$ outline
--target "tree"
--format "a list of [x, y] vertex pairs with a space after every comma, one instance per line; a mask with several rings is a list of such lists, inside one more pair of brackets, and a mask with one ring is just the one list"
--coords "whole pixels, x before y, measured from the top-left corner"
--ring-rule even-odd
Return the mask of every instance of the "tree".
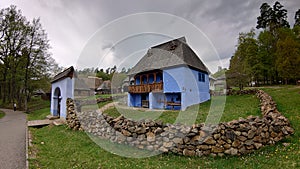
[[242, 36], [243, 40], [244, 41], [240, 42], [239, 49], [241, 54], [245, 57], [245, 61], [244, 62], [247, 73], [251, 80], [256, 82], [256, 84], [260, 84], [257, 82], [259, 82], [261, 78], [262, 72], [263, 67], [261, 57], [259, 57], [258, 52], [258, 43], [256, 39], [255, 38], [254, 39], [255, 35], [254, 29], [251, 29], [250, 32], [247, 33]]
[[230, 66], [228, 71], [227, 72], [226, 76], [228, 80], [228, 84], [231, 85], [237, 86], [242, 90], [245, 85], [249, 82], [250, 82], [254, 73], [253, 74], [252, 68], [250, 64], [255, 64], [256, 62], [254, 61], [256, 56], [257, 46], [256, 40], [254, 39], [255, 33], [254, 34], [254, 29], [251, 29], [251, 31], [247, 33], [240, 33], [238, 39], [238, 43], [237, 48], [235, 52], [230, 61]]
[[17, 11], [15, 6], [11, 6], [10, 8], [7, 8], [0, 11], [0, 30], [1, 34], [0, 47], [0, 59], [3, 65], [2, 80], [2, 100], [5, 104], [7, 98], [10, 102], [15, 96], [15, 90], [16, 80], [16, 73], [17, 67], [20, 62], [21, 51], [22, 47], [26, 44], [26, 36], [28, 32], [26, 28], [28, 24], [24, 16], [22, 16], [20, 11]]
[[275, 56], [276, 48], [276, 40], [274, 36], [268, 31], [261, 31], [259, 35], [257, 40], [258, 42], [258, 50], [257, 54], [261, 61], [262, 66], [263, 65], [262, 69], [263, 83], [266, 84], [272, 83], [277, 80], [276, 76], [277, 72], [275, 63], [276, 59], [276, 54]]
[[287, 20], [287, 10], [283, 8], [283, 4], [282, 6], [277, 0], [273, 6], [273, 12], [274, 10], [272, 17], [272, 23], [273, 23], [275, 28], [281, 28], [281, 27], [285, 28], [289, 28], [290, 26]]
[[260, 8], [260, 14], [262, 14], [258, 17], [257, 18], [257, 24], [256, 28], [258, 29], [261, 28], [265, 29], [268, 28], [271, 18], [273, 11], [269, 4], [267, 3], [263, 3]]
[[279, 79], [278, 72], [276, 64], [276, 57], [277, 57], [275, 53], [277, 49], [277, 42], [279, 37], [278, 30], [282, 28], [290, 28], [289, 24], [287, 20], [287, 10], [283, 8], [283, 4], [282, 6], [277, 0], [272, 8], [268, 3], [263, 3], [260, 8], [260, 15], [257, 19], [257, 29], [262, 28], [265, 30], [259, 34], [258, 41], [258, 55], [261, 60], [262, 64], [261, 65], [263, 77], [263, 81], [268, 83], [269, 81], [272, 83], [278, 83]]
[[[33, 91], [39, 86], [47, 86], [45, 83], [49, 84], [49, 73], [52, 67], [49, 63], [51, 59], [48, 49], [50, 48], [46, 33], [41, 26], [39, 19], [33, 19], [32, 21], [28, 21], [16, 7], [13, 5], [0, 11], [0, 53], [1, 75], [2, 75], [1, 82], [2, 85], [1, 90], [2, 103], [18, 101], [20, 107], [24, 104], [26, 110], [27, 108], [27, 103]], [[36, 85], [39, 83], [43, 83], [44, 84]]]
[[245, 74], [243, 58], [236, 53], [235, 54], [235, 55], [231, 57], [230, 62], [229, 70], [226, 72], [226, 76], [227, 82], [226, 84], [230, 86], [238, 86], [241, 91], [245, 85], [246, 85], [248, 81], [247, 76], [246, 72]]
[[257, 25], [256, 27], [257, 29], [262, 28], [269, 31], [275, 36], [275, 30], [281, 27], [285, 27], [289, 28], [290, 27], [288, 22], [287, 19], [287, 10], [283, 8], [283, 4], [282, 6], [278, 1], [276, 1], [272, 8], [268, 3], [263, 3], [260, 8], [260, 15], [261, 16], [257, 17]]
[[277, 43], [277, 49], [276, 53], [277, 57], [276, 64], [280, 77], [281, 77], [285, 80], [285, 84], [288, 84], [290, 79], [296, 81], [300, 76], [300, 66], [299, 68], [300, 62], [300, 43], [296, 41], [296, 37], [292, 30], [288, 29], [281, 29], [280, 34], [280, 38]]
[[227, 70], [227, 68], [223, 68], [220, 66], [218, 66], [218, 71], [213, 74], [212, 73], [212, 77], [217, 78], [225, 74]]
[[109, 74], [106, 73], [102, 71], [100, 71], [95, 75], [98, 77], [103, 79], [101, 80], [110, 80]]
[[296, 26], [300, 26], [300, 9], [298, 9], [295, 14], [295, 18], [294, 16], [295, 21], [294, 28]]
[[[48, 69], [53, 67], [48, 67], [49, 65], [49, 60], [53, 61], [54, 59], [51, 58], [48, 52], [49, 47], [50, 49], [48, 38], [47, 40], [47, 35], [43, 29], [42, 30], [42, 26], [40, 23], [40, 19], [33, 19], [32, 23], [28, 26], [28, 40], [26, 45], [24, 46], [23, 51], [23, 57], [25, 57], [25, 68], [24, 87], [21, 91], [21, 94], [24, 95], [25, 99], [25, 110], [27, 110], [27, 101], [29, 100], [30, 96], [34, 89], [33, 85], [30, 84], [37, 79], [41, 81], [44, 77], [43, 76], [45, 73], [51, 71]], [[51, 64], [55, 67], [55, 63]]]
[[241, 87], [247, 84], [247, 81], [254, 81], [258, 84], [276, 84], [281, 83], [284, 79], [286, 84], [290, 82], [294, 82], [297, 78], [300, 78], [299, 72], [300, 58], [299, 52], [300, 48], [300, 27], [298, 26], [300, 21], [300, 10], [297, 11], [295, 15], [295, 25], [293, 29], [290, 29], [287, 20], [287, 11], [279, 2], [275, 2], [272, 8], [268, 3], [263, 3], [260, 8], [260, 15], [257, 19], [257, 29], [263, 28], [264, 30], [260, 32], [257, 38], [255, 38], [255, 34], [253, 29], [247, 33], [240, 33], [237, 48], [233, 56], [230, 61], [230, 68], [227, 72], [227, 78], [229, 78], [229, 84], [232, 83]]

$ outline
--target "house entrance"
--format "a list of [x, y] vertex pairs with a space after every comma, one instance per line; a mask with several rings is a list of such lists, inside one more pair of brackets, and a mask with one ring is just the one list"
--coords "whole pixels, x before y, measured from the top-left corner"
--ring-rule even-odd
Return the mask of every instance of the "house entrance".
[[61, 92], [59, 87], [57, 87], [54, 92], [54, 97], [53, 95], [54, 103], [54, 115], [56, 116], [60, 116], [61, 104], [61, 98], [62, 100], [61, 96]]
[[142, 104], [141, 102], [142, 107], [147, 108], [149, 108], [149, 102], [148, 98], [149, 100], [148, 94], [141, 94], [141, 100]]

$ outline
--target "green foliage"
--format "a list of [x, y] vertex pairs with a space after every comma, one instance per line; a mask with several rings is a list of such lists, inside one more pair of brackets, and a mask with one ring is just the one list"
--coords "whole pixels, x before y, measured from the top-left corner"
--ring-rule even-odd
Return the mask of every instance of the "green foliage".
[[282, 5], [277, 1], [276, 1], [272, 8], [268, 3], [263, 3], [260, 8], [260, 15], [261, 16], [257, 17], [257, 24], [256, 28], [258, 29], [261, 28], [266, 29], [273, 33], [276, 29], [281, 27], [285, 27], [289, 28], [290, 27], [288, 22], [287, 19], [287, 10], [285, 9], [283, 9], [283, 5]]
[[46, 107], [50, 107], [50, 101], [48, 100], [44, 100], [40, 98], [42, 97], [38, 96], [35, 96], [37, 97], [32, 97], [28, 103], [28, 111], [29, 113], [37, 110], [42, 109]]
[[226, 68], [222, 68], [224, 69], [220, 68], [217, 72], [212, 75], [212, 77], [217, 78], [222, 76], [223, 74], [224, 76], [227, 70]]
[[103, 79], [104, 80], [110, 80], [110, 75], [102, 71], [100, 71], [95, 75], [98, 77]]
[[[238, 42], [238, 46], [236, 51], [233, 57], [231, 58], [230, 63], [229, 71], [227, 72], [226, 77], [228, 78], [228, 82], [227, 83], [231, 86], [238, 86], [241, 91], [246, 84], [254, 78], [258, 78], [260, 72], [257, 71], [256, 67], [261, 67], [261, 63], [259, 58], [257, 58], [257, 53], [258, 47], [256, 39], [254, 39], [255, 33], [253, 28], [250, 32], [246, 33], [240, 33], [239, 35]], [[253, 78], [250, 77], [252, 76]]]
[[300, 26], [300, 9], [298, 9], [295, 14], [295, 18], [294, 16], [295, 22], [294, 27], [299, 26]]
[[49, 78], [52, 67], [57, 64], [48, 62], [55, 62], [50, 56], [48, 49], [50, 48], [46, 33], [43, 29], [39, 19], [33, 19], [32, 21], [28, 21], [22, 14], [20, 10], [17, 10], [17, 6], [12, 6], [0, 10], [0, 70], [1, 98], [4, 103], [8, 103], [17, 102], [19, 107], [27, 109], [27, 103], [34, 90], [39, 89], [43, 89], [48, 92], [50, 88]]
[[276, 62], [276, 66], [278, 70], [279, 75], [283, 78], [285, 79], [285, 84], [288, 84], [288, 80], [291, 79], [297, 79], [300, 75], [300, 45], [299, 41], [297, 41], [295, 34], [289, 29], [281, 29], [280, 35], [279, 39], [277, 43], [276, 58], [277, 56]]
[[261, 31], [258, 37], [258, 57], [261, 58], [262, 64], [263, 65], [262, 70], [262, 75], [264, 79], [264, 83], [270, 79], [275, 79], [276, 74], [276, 70], [275, 66], [276, 56], [275, 54], [276, 48], [274, 48], [274, 44], [276, 44], [276, 40], [274, 36], [268, 31]]
[[[300, 39], [300, 28], [295, 24], [294, 28], [290, 29], [287, 20], [287, 11], [279, 2], [275, 2], [272, 8], [268, 3], [263, 3], [260, 8], [260, 15], [257, 19], [257, 28], [263, 28], [264, 30], [259, 33], [257, 39], [253, 29], [247, 33], [240, 33], [237, 48], [233, 56], [230, 61], [229, 71], [227, 72], [228, 84], [240, 87], [241, 88], [246, 85], [253, 84], [253, 83], [258, 86], [261, 84], [289, 84], [294, 83], [300, 78], [299, 69], [300, 61], [299, 63]], [[295, 17], [295, 21], [299, 20], [300, 10], [297, 10]]]

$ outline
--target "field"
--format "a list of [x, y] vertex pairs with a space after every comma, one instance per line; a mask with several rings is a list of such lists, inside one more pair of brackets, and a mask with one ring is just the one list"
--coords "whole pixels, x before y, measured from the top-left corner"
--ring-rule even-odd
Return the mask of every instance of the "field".
[[[299, 103], [300, 99], [300, 88], [293, 86], [283, 86], [281, 87], [263, 88], [266, 92], [270, 94], [277, 103], [279, 111], [283, 113], [290, 121], [295, 130], [295, 134], [291, 137], [287, 138], [273, 146], [268, 146], [256, 152], [239, 157], [233, 157], [229, 156], [221, 157], [186, 157], [169, 154], [163, 154], [151, 157], [138, 159], [132, 158], [121, 157], [110, 153], [101, 148], [97, 145], [83, 132], [77, 132], [67, 129], [66, 126], [60, 126], [58, 127], [50, 126], [38, 129], [30, 129], [33, 136], [33, 145], [30, 149], [31, 156], [30, 161], [30, 168], [300, 168], [300, 117], [299, 113], [300, 109]], [[256, 98], [248, 96], [231, 96], [227, 98], [224, 115], [222, 117], [221, 121], [228, 121], [240, 116], [245, 117], [251, 114], [258, 115], [258, 102]], [[43, 109], [38, 112], [30, 113], [28, 118], [39, 118], [39, 114], [47, 113], [50, 109]], [[170, 114], [175, 112], [168, 111], [165, 117], [159, 117], [163, 120], [172, 122], [175, 119]], [[205, 104], [199, 107], [205, 113]], [[197, 121], [203, 121], [203, 117], [197, 117]], [[108, 113], [115, 111], [112, 108]], [[281, 143], [289, 143], [284, 145]]]
[[[135, 110], [121, 107], [108, 109], [104, 113], [117, 118], [120, 114], [120, 112], [127, 117], [135, 120], [146, 119], [160, 120], [166, 123], [174, 123], [178, 122], [184, 123], [189, 121], [194, 122], [191, 124], [198, 123], [204, 123], [209, 113], [212, 101], [208, 101], [198, 105], [189, 107], [186, 111], [182, 112], [169, 110], [159, 111], [156, 110], [154, 111], [144, 109], [140, 110], [141, 109]], [[259, 108], [259, 100], [253, 95], [245, 95], [241, 96], [226, 96], [226, 102], [224, 110], [220, 120], [223, 122], [232, 120], [237, 119], [240, 117], [246, 118], [248, 115], [261, 116]], [[225, 102], [224, 98], [218, 96], [211, 99], [216, 103], [220, 103]], [[198, 112], [196, 118], [192, 113]], [[178, 114], [182, 114], [181, 119], [177, 118], [181, 115]], [[216, 107], [217, 110], [221, 109], [220, 107]], [[197, 119], [195, 122], [193, 118]]]

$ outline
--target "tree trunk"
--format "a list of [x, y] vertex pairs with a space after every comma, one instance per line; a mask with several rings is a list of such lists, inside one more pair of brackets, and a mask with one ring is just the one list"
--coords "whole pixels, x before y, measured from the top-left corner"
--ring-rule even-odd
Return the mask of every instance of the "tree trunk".
[[6, 89], [7, 91], [7, 69], [5, 68], [3, 76], [3, 88], [2, 86], [3, 92], [2, 99], [3, 103], [6, 103], [7, 93]]

